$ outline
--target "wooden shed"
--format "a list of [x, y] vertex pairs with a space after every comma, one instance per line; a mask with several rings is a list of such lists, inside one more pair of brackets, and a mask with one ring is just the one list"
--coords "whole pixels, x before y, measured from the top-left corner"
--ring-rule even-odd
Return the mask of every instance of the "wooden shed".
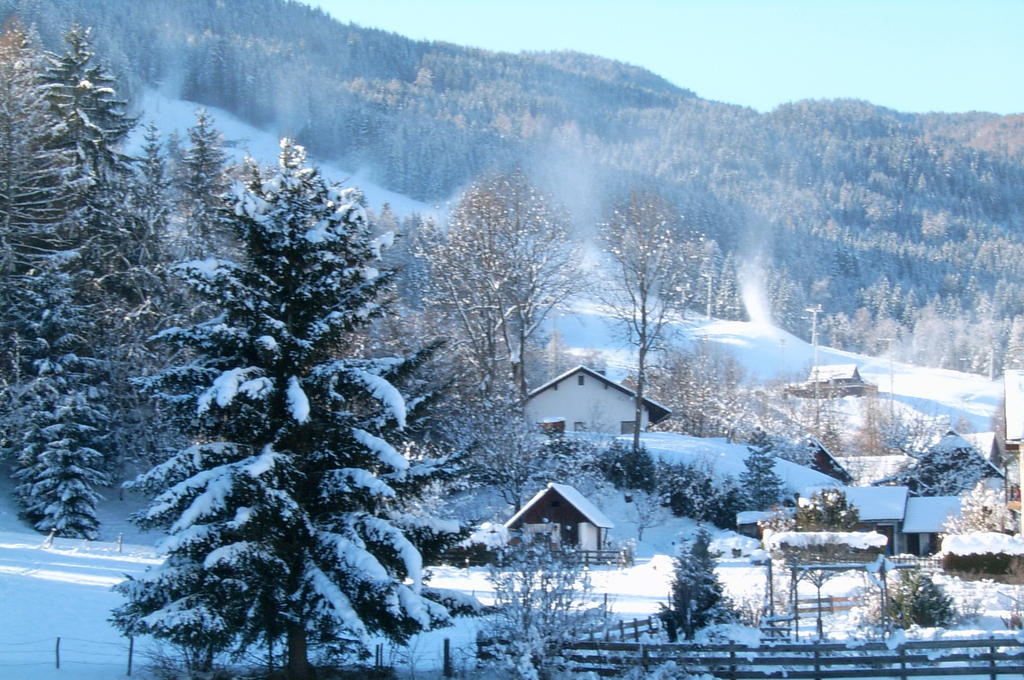
[[608, 530], [615, 526], [596, 506], [573, 487], [563, 484], [549, 483], [547, 487], [539, 492], [517, 513], [505, 523], [506, 529], [536, 536], [546, 535], [554, 547], [587, 550], [601, 550], [608, 541]]

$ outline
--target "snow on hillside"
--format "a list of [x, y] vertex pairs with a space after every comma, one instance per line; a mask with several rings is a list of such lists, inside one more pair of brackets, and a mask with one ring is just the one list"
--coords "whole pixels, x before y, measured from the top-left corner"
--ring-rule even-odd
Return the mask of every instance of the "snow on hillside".
[[[720, 477], [730, 476], [736, 479], [746, 469], [744, 462], [750, 452], [745, 444], [728, 443], [725, 439], [688, 437], [672, 433], [646, 433], [641, 436], [641, 442], [653, 456], [666, 462], [694, 465], [705, 463]], [[835, 479], [812, 469], [782, 459], [776, 459], [774, 469], [790, 493], [804, 493], [808, 488], [839, 485]]]
[[[879, 398], [887, 401], [892, 393], [894, 408], [932, 418], [947, 419], [951, 427], [963, 418], [977, 432], [991, 431], [991, 420], [1002, 399], [1002, 382], [978, 375], [889, 361], [888, 357], [874, 357], [818, 346], [818, 365], [856, 364], [863, 379], [879, 388]], [[704, 317], [688, 316], [685, 321], [675, 323], [670, 335], [672, 342], [684, 347], [706, 342], [729, 353], [745, 368], [751, 382], [758, 384], [781, 380], [794, 382], [806, 379], [813, 361], [814, 350], [811, 344], [785, 331], [768, 324], [736, 321], [708, 320]], [[598, 350], [607, 361], [611, 376], [621, 380], [633, 369], [633, 353], [623, 339], [620, 329], [597, 304], [580, 303], [562, 311], [552, 322], [569, 350], [582, 356]], [[847, 410], [853, 419], [858, 402], [856, 398], [848, 398]]]
[[[225, 110], [168, 97], [156, 90], [147, 89], [137, 105], [140, 124], [134, 130], [127, 147], [128, 153], [139, 154], [147, 124], [153, 122], [165, 138], [172, 132], [176, 132], [185, 147], [188, 142], [187, 129], [195, 124], [195, 110], [205, 108], [213, 119], [213, 126], [223, 134], [225, 151], [232, 162], [239, 162], [249, 155], [264, 164], [275, 163], [280, 152], [278, 135], [249, 125]], [[377, 184], [364, 172], [351, 172], [320, 160], [312, 158], [318, 165], [322, 173], [329, 179], [360, 188], [365, 194], [369, 207], [378, 212], [385, 202], [390, 205], [395, 214], [401, 216], [413, 213], [438, 216], [442, 207], [429, 205], [388, 190]]]

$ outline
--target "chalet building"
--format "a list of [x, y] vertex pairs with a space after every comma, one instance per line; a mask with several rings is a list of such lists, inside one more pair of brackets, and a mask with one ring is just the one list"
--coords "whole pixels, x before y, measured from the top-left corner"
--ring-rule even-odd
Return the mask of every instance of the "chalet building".
[[583, 550], [602, 550], [608, 542], [608, 530], [615, 526], [596, 506], [573, 487], [561, 484], [549, 483], [547, 487], [539, 492], [510, 519], [504, 525], [510, 533], [518, 532], [530, 536], [535, 540], [542, 536], [547, 537], [553, 548], [567, 548]]
[[923, 497], [912, 497], [907, 486], [881, 486], [877, 487], [842, 487], [848, 501], [859, 511], [860, 523], [856, 526], [856, 531], [874, 531], [887, 537], [886, 555], [909, 554], [923, 556], [934, 554], [940, 547], [938, 535], [943, 533], [943, 526], [947, 519], [960, 513], [960, 498], [955, 496]]
[[530, 392], [525, 402], [525, 412], [528, 419], [539, 424], [547, 430], [560, 431], [585, 431], [612, 434], [632, 434], [638, 426], [642, 432], [650, 426], [666, 419], [672, 414], [670, 409], [649, 399], [644, 399], [640, 424], [636, 423], [635, 412], [635, 400], [636, 394], [633, 390], [611, 380], [599, 372], [584, 366], [579, 366], [568, 371]]
[[867, 394], [877, 393], [877, 386], [865, 382], [859, 373], [858, 367], [854, 364], [844, 364], [840, 365], [813, 366], [806, 382], [788, 386], [786, 390], [787, 394], [802, 398], [839, 398], [849, 396], [863, 396]]
[[844, 484], [849, 484], [853, 483], [853, 477], [840, 460], [832, 454], [822, 442], [815, 437], [811, 437], [806, 441], [811, 461], [810, 467], [815, 470], [831, 477]]

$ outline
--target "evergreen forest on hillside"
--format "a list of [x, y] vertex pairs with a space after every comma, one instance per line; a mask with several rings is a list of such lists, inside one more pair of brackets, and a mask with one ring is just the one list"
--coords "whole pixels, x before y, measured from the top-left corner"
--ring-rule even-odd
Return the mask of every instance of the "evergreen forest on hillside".
[[700, 273], [714, 285], [694, 291], [693, 307], [723, 318], [744, 318], [740, 281], [765, 291], [776, 323], [809, 338], [808, 305], [823, 305], [822, 340], [840, 348], [871, 353], [893, 350], [901, 360], [992, 375], [1024, 363], [1024, 303], [1020, 230], [1024, 150], [1021, 117], [984, 114], [907, 114], [852, 100], [794, 102], [765, 113], [703, 99], [642, 69], [582, 54], [558, 53], [499, 54], [442, 43], [416, 42], [395, 34], [340, 23], [305, 5], [281, 0], [255, 0], [239, 6], [198, 0], [175, 2], [108, 0], [4, 0], [0, 16], [18, 16], [53, 50], [72, 21], [97, 28], [97, 50], [120, 78], [126, 96], [154, 86], [200, 104], [222, 107], [250, 122], [295, 138], [317, 156], [353, 169], [368, 168], [383, 185], [420, 200], [450, 200], [479, 176], [520, 170], [565, 207], [578, 238], [590, 238], [606, 212], [636, 185], [646, 186], [673, 204], [673, 230], [704, 238]]

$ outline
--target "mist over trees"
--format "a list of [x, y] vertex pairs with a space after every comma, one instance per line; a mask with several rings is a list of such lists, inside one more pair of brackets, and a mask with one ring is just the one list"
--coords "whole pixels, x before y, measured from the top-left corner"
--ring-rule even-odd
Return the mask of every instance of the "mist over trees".
[[766, 113], [704, 100], [641, 69], [594, 57], [571, 53], [506, 54], [420, 41], [332, 20], [319, 10], [279, 0], [256, 0], [239, 7], [202, 0], [163, 3], [116, 0], [2, 0], [0, 19], [16, 15], [35, 26], [44, 44], [54, 50], [72, 20], [97, 28], [98, 47], [131, 95], [153, 86], [204, 105], [223, 107], [247, 121], [295, 137], [317, 155], [353, 169], [369, 168], [383, 185], [422, 200], [448, 199], [477, 177], [520, 168], [570, 208], [576, 227], [586, 233], [608, 211], [612, 188], [639, 185], [665, 195], [692, 229], [717, 244], [704, 265], [715, 286], [694, 307], [727, 318], [743, 317], [735, 280], [759, 256], [758, 280], [778, 324], [806, 336], [805, 306], [821, 303], [823, 339], [839, 348], [878, 354], [892, 344], [901, 359], [984, 374], [1024, 363], [1024, 245], [1015, 225], [1023, 212], [1024, 155], [1018, 129], [989, 114], [905, 114], [855, 100], [799, 101]]

